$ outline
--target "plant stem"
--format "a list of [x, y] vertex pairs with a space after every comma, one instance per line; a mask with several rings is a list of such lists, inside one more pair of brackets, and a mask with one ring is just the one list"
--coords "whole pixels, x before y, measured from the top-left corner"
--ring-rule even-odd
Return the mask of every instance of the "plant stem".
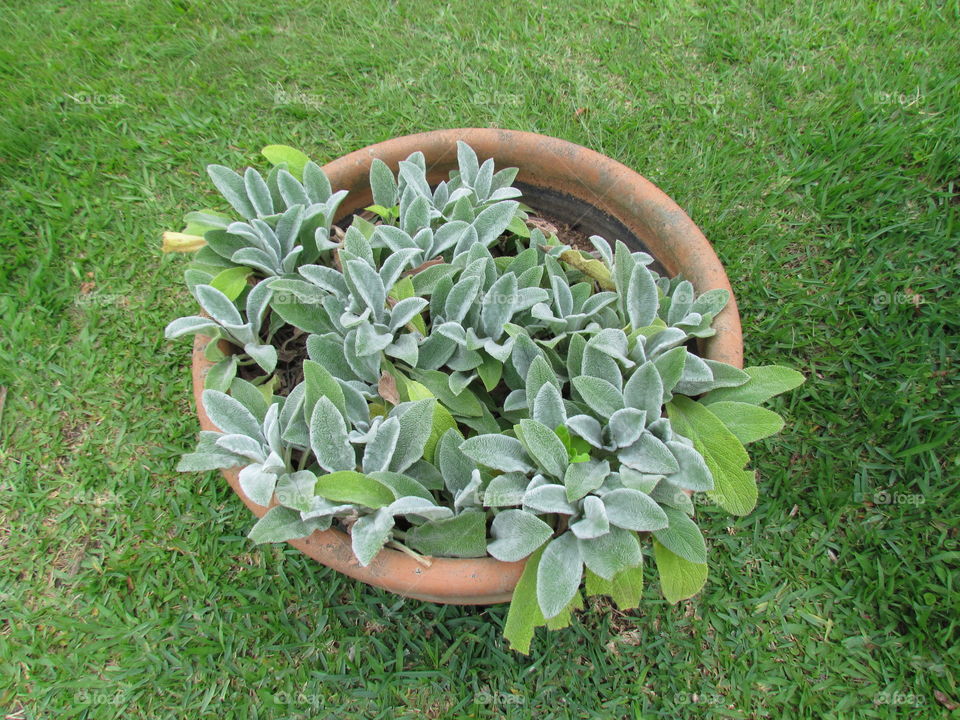
[[390, 541], [387, 545], [404, 553], [410, 556], [420, 564], [426, 567], [431, 567], [432, 563], [431, 559], [417, 553], [401, 543], [396, 541]]

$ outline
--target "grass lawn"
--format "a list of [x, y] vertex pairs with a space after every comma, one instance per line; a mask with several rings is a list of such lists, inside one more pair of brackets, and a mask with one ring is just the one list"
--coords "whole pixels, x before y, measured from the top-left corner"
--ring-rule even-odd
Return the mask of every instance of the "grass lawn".
[[[75, 3], [23, 0], [0, 8], [0, 385], [7, 390], [0, 423], [0, 705], [7, 718], [817, 718], [960, 717], [960, 484], [958, 358], [960, 255], [960, 10], [956, 1], [603, 3], [393, 2], [108, 1]], [[711, 548], [711, 580], [695, 601], [669, 606], [651, 577], [642, 609], [624, 614], [599, 603], [568, 630], [537, 636], [529, 659], [507, 650], [500, 636], [507, 607], [455, 608], [404, 600], [340, 576], [284, 546], [253, 547], [245, 537], [253, 518], [217, 474], [177, 474], [173, 467], [198, 430], [189, 394], [189, 342], [165, 342], [162, 327], [194, 306], [180, 279], [184, 258], [160, 254], [160, 231], [179, 228], [182, 212], [217, 201], [203, 170], [206, 163], [259, 164], [258, 148], [273, 142], [299, 146], [321, 163], [376, 141], [429, 128], [491, 126], [537, 131], [589, 146], [638, 170], [676, 199], [702, 228], [724, 263], [741, 305], [748, 363], [794, 365], [809, 381], [776, 408], [789, 419], [783, 435], [752, 447], [762, 489], [758, 510], [740, 520], [703, 506], [701, 523]]]

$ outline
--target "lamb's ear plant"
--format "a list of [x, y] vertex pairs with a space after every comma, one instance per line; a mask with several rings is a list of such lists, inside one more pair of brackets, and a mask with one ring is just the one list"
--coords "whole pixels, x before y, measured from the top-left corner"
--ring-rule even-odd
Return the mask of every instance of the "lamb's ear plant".
[[256, 543], [285, 541], [335, 527], [350, 534], [357, 561], [367, 566], [385, 546], [403, 551], [429, 567], [432, 557], [483, 557], [526, 562], [507, 617], [505, 635], [515, 649], [527, 653], [536, 626], [563, 627], [584, 604], [583, 595], [608, 595], [622, 609], [638, 606], [642, 594], [645, 558], [652, 558], [666, 599], [674, 603], [697, 594], [707, 579], [707, 543], [695, 521], [698, 505], [745, 516], [759, 501], [756, 480], [745, 446], [782, 430], [781, 416], [761, 404], [803, 382], [801, 374], [780, 366], [738, 368], [697, 355], [696, 341], [714, 335], [713, 320], [730, 299], [723, 289], [697, 294], [690, 281], [659, 276], [650, 255], [594, 236], [590, 253], [527, 226], [513, 169], [499, 171], [460, 142], [457, 170], [437, 186], [428, 183], [424, 155], [416, 152], [394, 170], [374, 159], [369, 172], [374, 204], [333, 226], [344, 192], [335, 192], [322, 170], [299, 151], [280, 145], [263, 149], [275, 168], [265, 177], [250, 168], [241, 175], [218, 165], [208, 171], [230, 208], [189, 213], [183, 233], [167, 233], [165, 247], [196, 253], [184, 276], [203, 313], [178, 319], [167, 327], [168, 338], [195, 333], [209, 339], [204, 409], [219, 432], [202, 432], [196, 451], [184, 456], [179, 469], [193, 472], [240, 466], [239, 487], [250, 500], [268, 509], [249, 534]]

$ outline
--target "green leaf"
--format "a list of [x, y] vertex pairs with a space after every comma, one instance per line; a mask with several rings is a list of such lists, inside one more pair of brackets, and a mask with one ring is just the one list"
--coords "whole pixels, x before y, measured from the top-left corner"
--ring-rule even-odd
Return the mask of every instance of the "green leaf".
[[531, 234], [530, 230], [521, 216], [515, 215], [508, 225], [507, 230], [523, 238], [529, 238]]
[[682, 511], [666, 506], [663, 510], [669, 520], [669, 527], [653, 531], [653, 533], [657, 541], [673, 553], [692, 563], [701, 564], [706, 562], [706, 545], [699, 527]]
[[271, 304], [271, 308], [284, 322], [307, 333], [317, 335], [329, 332], [333, 327], [328, 323], [326, 314], [322, 307], [316, 304], [308, 304], [294, 297], [284, 297], [283, 302], [275, 302]]
[[610, 473], [609, 462], [585, 462], [571, 463], [567, 467], [563, 478], [567, 500], [572, 503], [582, 498], [589, 493], [599, 488]]
[[643, 584], [643, 566], [641, 564], [634, 567], [626, 568], [615, 575], [612, 580], [605, 579], [596, 574], [587, 567], [585, 574], [586, 595], [607, 595], [611, 597], [621, 611], [638, 607], [642, 596]]
[[539, 422], [531, 419], [522, 419], [520, 423], [520, 431], [518, 435], [530, 455], [544, 471], [553, 476], [559, 478], [563, 477], [567, 466], [568, 456], [563, 443], [553, 430]]
[[487, 391], [492, 391], [497, 385], [502, 377], [503, 367], [503, 363], [488, 355], [484, 354], [484, 358], [482, 364], [477, 367], [477, 372]]
[[522, 574], [514, 591], [504, 627], [503, 635], [512, 649], [523, 654], [529, 654], [530, 645], [536, 627], [544, 625], [545, 621], [537, 600], [537, 584], [538, 570], [543, 550], [542, 548], [534, 552], [527, 560]]
[[619, 390], [611, 383], [603, 379], [589, 376], [581, 376], [573, 378], [573, 385], [586, 403], [598, 416], [607, 419], [615, 412], [624, 407], [623, 397]]
[[610, 270], [604, 263], [589, 256], [576, 249], [571, 249], [560, 253], [559, 258], [564, 262], [582, 272], [596, 282], [602, 290], [612, 291], [616, 290], [616, 286], [612, 278]]
[[507, 436], [496, 434], [484, 434], [467, 439], [460, 446], [460, 450], [472, 460], [487, 467], [505, 472], [526, 472], [531, 469], [528, 456], [519, 440]]
[[223, 293], [232, 301], [236, 300], [246, 287], [248, 286], [247, 279], [254, 271], [250, 268], [242, 266], [238, 266], [226, 269], [220, 272], [211, 280], [209, 284]]
[[459, 433], [456, 421], [449, 411], [444, 407], [438, 403], [435, 408], [433, 416], [431, 431], [423, 450], [423, 458], [429, 462], [433, 462], [435, 450], [440, 439], [448, 430], [453, 430]]
[[775, 412], [749, 403], [729, 401], [719, 401], [710, 404], [708, 408], [744, 445], [778, 433], [785, 425], [783, 418]]
[[238, 401], [222, 392], [208, 389], [203, 391], [202, 398], [203, 406], [210, 420], [220, 431], [230, 434], [239, 434], [254, 438], [261, 438], [261, 425], [250, 411]]
[[266, 146], [261, 150], [261, 154], [270, 162], [275, 166], [283, 163], [287, 163], [287, 169], [293, 176], [302, 181], [304, 168], [310, 160], [304, 153], [290, 146], [276, 144]]
[[528, 556], [545, 543], [553, 534], [552, 527], [533, 514], [522, 510], [511, 509], [500, 512], [493, 520], [491, 530], [493, 541], [488, 544], [487, 552], [496, 559], [507, 562], [518, 561]]
[[278, 502], [282, 505], [300, 511], [305, 512], [310, 509], [312, 501], [316, 494], [315, 489], [317, 478], [314, 473], [304, 470], [282, 476], [277, 483], [275, 490]]
[[433, 501], [433, 497], [428, 489], [419, 481], [414, 478], [407, 475], [388, 471], [376, 471], [368, 473], [368, 476], [388, 487], [392, 490], [396, 499], [413, 497], [424, 498], [422, 499]]
[[660, 579], [661, 591], [668, 602], [675, 603], [691, 597], [699, 592], [706, 583], [708, 567], [705, 563], [693, 563], [675, 554], [656, 540], [653, 543], [655, 559]]
[[405, 543], [422, 554], [449, 557], [481, 557], [486, 555], [486, 516], [485, 512], [465, 511], [459, 515], [445, 520], [430, 521], [411, 528], [406, 535]]
[[320, 397], [315, 406], [309, 423], [310, 445], [319, 464], [326, 470], [331, 471], [352, 470], [356, 465], [355, 452], [348, 439], [347, 429], [343, 416], [332, 401], [326, 397]]
[[307, 418], [311, 415], [318, 400], [322, 397], [328, 398], [343, 417], [347, 415], [345, 396], [339, 383], [324, 366], [317, 362], [308, 359], [303, 361], [303, 370], [306, 392], [304, 405]]
[[384, 509], [380, 509], [375, 513], [361, 517], [352, 525], [351, 532], [352, 549], [361, 566], [366, 567], [378, 554], [390, 537], [394, 526], [394, 517]]
[[396, 499], [392, 490], [384, 484], [371, 477], [355, 471], [339, 471], [320, 476], [317, 480], [315, 491], [317, 495], [334, 502], [356, 504], [375, 509], [388, 505]]
[[557, 615], [550, 619], [546, 620], [546, 627], [550, 630], [556, 630], [565, 628], [569, 626], [572, 619], [572, 613], [576, 610], [581, 610], [584, 608], [583, 599], [579, 591], [575, 593], [573, 598], [566, 608]]
[[613, 578], [610, 595], [620, 610], [626, 610], [638, 607], [642, 596], [643, 586], [643, 568], [641, 564], [634, 567], [624, 569]]
[[205, 389], [210, 389], [225, 392], [228, 390], [236, 375], [237, 369], [237, 361], [235, 356], [231, 355], [212, 366], [207, 372], [204, 382]]
[[703, 399], [703, 403], [707, 405], [721, 401], [733, 401], [754, 404], [760, 404], [774, 396], [793, 389], [802, 384], [806, 380], [802, 374], [792, 369], [780, 366], [757, 366], [745, 368], [745, 372], [750, 376], [750, 380], [737, 387], [720, 388], [709, 393]]
[[610, 580], [618, 573], [629, 567], [638, 566], [642, 561], [642, 554], [637, 536], [634, 532], [611, 526], [610, 532], [597, 538], [578, 540], [580, 555], [588, 568], [601, 577]]
[[676, 396], [667, 406], [668, 415], [675, 432], [693, 441], [695, 449], [703, 456], [714, 481], [714, 489], [708, 492], [708, 496], [733, 515], [746, 515], [755, 507], [758, 495], [754, 473], [743, 469], [750, 459], [741, 442], [726, 426], [723, 422], [706, 407], [699, 403], [683, 396]]
[[415, 402], [399, 417], [400, 431], [390, 470], [401, 473], [414, 463], [424, 457], [425, 449], [434, 427], [433, 418], [437, 404], [436, 399], [429, 398]]
[[421, 383], [446, 407], [455, 415], [469, 417], [479, 417], [483, 415], [483, 406], [474, 393], [468, 389], [464, 389], [459, 394], [455, 394], [449, 389], [448, 377], [445, 373], [433, 370], [419, 371], [412, 372], [415, 379]]
[[537, 598], [544, 618], [548, 620], [562, 612], [569, 604], [578, 590], [582, 576], [583, 566], [577, 539], [570, 531], [553, 540], [546, 546], [540, 560], [537, 576]]
[[316, 523], [302, 520], [299, 511], [278, 505], [270, 509], [253, 527], [248, 534], [248, 538], [258, 544], [274, 542], [281, 542], [310, 535], [316, 527]]
[[636, 531], [654, 531], [663, 529], [668, 526], [668, 518], [663, 509], [652, 499], [646, 494], [630, 488], [618, 488], [603, 495], [603, 501], [609, 521], [619, 527]]
[[663, 394], [669, 399], [669, 395], [680, 379], [683, 373], [687, 352], [684, 346], [673, 348], [673, 349], [655, 358], [653, 362], [660, 376], [662, 385]]

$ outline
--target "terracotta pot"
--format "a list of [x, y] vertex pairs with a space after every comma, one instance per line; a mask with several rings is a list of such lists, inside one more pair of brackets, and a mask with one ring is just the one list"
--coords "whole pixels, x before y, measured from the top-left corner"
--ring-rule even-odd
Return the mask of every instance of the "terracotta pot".
[[[618, 162], [583, 147], [561, 140], [532, 133], [493, 129], [458, 129], [437, 131], [396, 138], [349, 154], [323, 167], [335, 190], [345, 189], [350, 191], [340, 210], [339, 220], [373, 202], [367, 176], [372, 158], [380, 158], [396, 172], [399, 162], [417, 150], [425, 153], [430, 183], [441, 182], [456, 165], [456, 140], [463, 140], [473, 147], [482, 161], [492, 156], [498, 168], [520, 167], [516, 184], [524, 193], [523, 202], [589, 234], [599, 234], [611, 241], [619, 238], [635, 249], [645, 249], [669, 275], [683, 274], [700, 293], [719, 287], [731, 291], [731, 301], [715, 322], [717, 334], [699, 345], [703, 356], [742, 367], [742, 338], [739, 316], [727, 276], [709, 242], [682, 209], [648, 180]], [[335, 528], [288, 542], [308, 556], [349, 576], [403, 596], [440, 603], [487, 604], [509, 601], [525, 562], [505, 563], [492, 558], [470, 559], [435, 558], [427, 568], [405, 553], [384, 548], [368, 567], [361, 567], [352, 552], [349, 536]], [[207, 340], [198, 336], [193, 353], [193, 384], [201, 428], [216, 431], [199, 402], [209, 363], [201, 352]], [[269, 509], [250, 500], [240, 489], [237, 469], [222, 471], [232, 488], [258, 518]]]

